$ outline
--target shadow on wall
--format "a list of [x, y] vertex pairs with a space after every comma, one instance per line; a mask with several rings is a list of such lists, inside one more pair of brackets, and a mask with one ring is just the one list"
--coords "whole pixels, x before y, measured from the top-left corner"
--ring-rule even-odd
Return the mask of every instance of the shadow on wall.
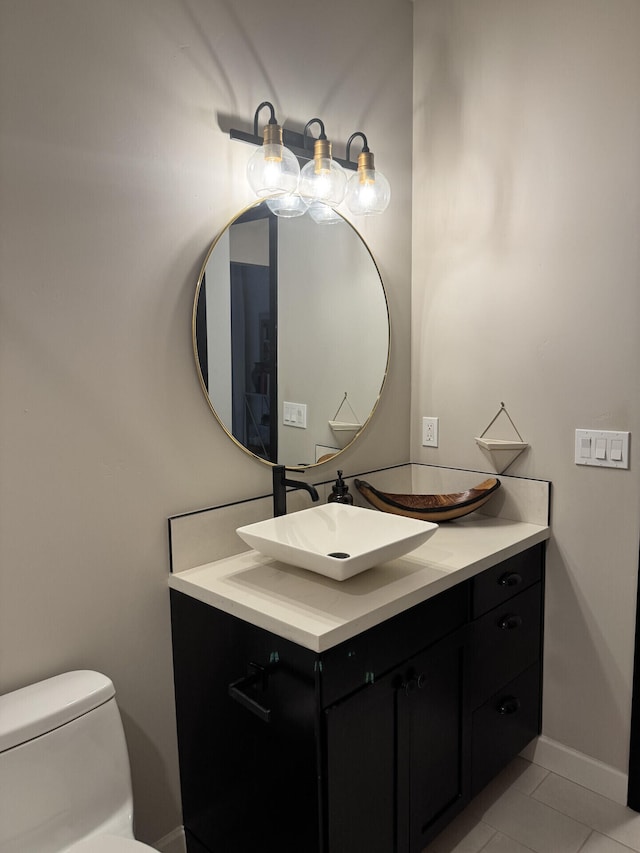
[[472, 35], [462, 39], [456, 32], [454, 13], [452, 9], [431, 16], [429, 48], [416, 57], [418, 72], [427, 82], [422, 84], [424, 94], [414, 106], [414, 137], [420, 140], [428, 175], [421, 176], [418, 160], [415, 186], [428, 186], [430, 202], [421, 215], [432, 218], [429, 227], [440, 251], [454, 252], [459, 263], [470, 261], [489, 249], [502, 250], [511, 241], [514, 199], [512, 160], [520, 147], [520, 139], [526, 126], [522, 105], [508, 92], [502, 93], [511, 100], [507, 107], [500, 98], [496, 121], [505, 109], [509, 116], [508, 125], [502, 121], [498, 133], [492, 115], [495, 105], [488, 94], [481, 55], [476, 54]]
[[[153, 807], [147, 796], [136, 796], [145, 784], [145, 780], [153, 779], [156, 791], [162, 789], [170, 795], [172, 789], [165, 765], [159, 752], [140, 726], [119, 706], [120, 713], [123, 723], [131, 767], [134, 808], [134, 823], [136, 827], [145, 826], [157, 826], [160, 820], [157, 814], [144, 814], [141, 809], [142, 804], [149, 809]], [[148, 844], [155, 844], [159, 838], [146, 838], [138, 834], [136, 829], [136, 838]], [[181, 815], [181, 802], [174, 802], [173, 814]], [[175, 829], [174, 824], [165, 826], [160, 832], [169, 833]], [[144, 768], [144, 773], [137, 774], [136, 768]]]
[[[585, 742], [591, 745], [589, 755], [623, 772], [627, 771], [626, 737], [618, 738], [620, 755], [615, 756], [614, 764], [608, 754], [611, 749], [611, 733], [628, 731], [627, 709], [622, 707], [628, 694], [628, 687], [620, 664], [608, 650], [609, 645], [600, 627], [597, 617], [592, 613], [575, 577], [580, 569], [568, 564], [553, 537], [548, 546], [547, 564], [555, 567], [546, 575], [545, 659], [545, 702], [543, 710], [543, 733], [554, 740], [581, 751]], [[576, 707], [591, 707], [588, 716], [568, 713], [566, 706], [559, 707], [555, 697], [559, 694], [558, 684], [563, 694], [573, 697]], [[580, 658], [564, 656], [562, 650], [567, 647], [583, 649]], [[606, 691], [598, 693], [592, 690], [592, 685], [606, 685]], [[550, 625], [556, 632], [556, 636], [549, 636]], [[562, 636], [564, 631], [571, 631], [572, 637]], [[582, 730], [578, 729], [578, 720], [582, 720]], [[570, 619], [564, 618], [567, 611], [572, 615]], [[607, 656], [603, 658], [603, 650], [607, 650]]]
[[[386, 19], [358, 20], [358, 26], [351, 27], [349, 21], [343, 21], [337, 35], [346, 28], [349, 32], [348, 49], [341, 52], [343, 59], [340, 67], [334, 58], [329, 66], [320, 56], [316, 62], [301, 48], [301, 57], [297, 57], [284, 32], [279, 44], [277, 37], [280, 25], [275, 23], [272, 29], [265, 28], [265, 39], [260, 44], [252, 39], [235, 3], [224, 0], [219, 0], [219, 5], [225, 12], [230, 22], [228, 28], [234, 35], [229, 41], [236, 43], [236, 50], [230, 54], [237, 64], [239, 55], [244, 57], [242, 66], [237, 69], [242, 74], [243, 86], [248, 75], [260, 83], [261, 87], [251, 110], [265, 97], [274, 102], [278, 116], [282, 115], [288, 128], [301, 133], [312, 114], [288, 116], [280, 110], [287, 108], [296, 110], [294, 105], [279, 103], [279, 88], [275, 75], [269, 73], [274, 53], [287, 47], [291, 55], [291, 64], [299, 69], [301, 88], [298, 104], [306, 104], [308, 99], [307, 85], [316, 79], [320, 66], [323, 71], [322, 100], [313, 103], [314, 115], [330, 112], [332, 104], [340, 102], [341, 93], [346, 81], [362, 78], [358, 114], [351, 116], [355, 129], [366, 122], [368, 116], [377, 114], [384, 90], [394, 96], [394, 77], [386, 72], [383, 64], [375, 62], [371, 50], [371, 30], [389, 32], [398, 26], [396, 9], [389, 7]], [[216, 71], [216, 82], [223, 93], [228, 110], [217, 114], [219, 130], [227, 134], [232, 126], [252, 132], [253, 126], [246, 110], [239, 107], [229, 68], [221, 59], [214, 44], [203, 35], [211, 30], [210, 22], [198, 19], [186, 0], [182, 0], [182, 6]], [[280, 0], [281, 10], [272, 1], [270, 19], [277, 22], [289, 13], [289, 3]], [[211, 76], [202, 65], [199, 69], [208, 80]], [[344, 156], [344, 152], [334, 149], [334, 155]], [[339, 11], [346, 19], [348, 11], [343, 8]]]

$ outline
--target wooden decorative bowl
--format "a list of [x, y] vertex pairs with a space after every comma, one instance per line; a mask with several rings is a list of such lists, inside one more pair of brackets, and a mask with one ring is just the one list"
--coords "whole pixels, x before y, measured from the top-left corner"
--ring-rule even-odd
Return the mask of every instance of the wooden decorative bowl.
[[391, 493], [378, 490], [367, 482], [359, 479], [354, 480], [356, 488], [371, 505], [382, 511], [432, 522], [447, 521], [461, 517], [476, 510], [489, 500], [491, 496], [500, 486], [500, 481], [495, 478], [490, 478], [475, 486], [461, 493], [420, 495]]

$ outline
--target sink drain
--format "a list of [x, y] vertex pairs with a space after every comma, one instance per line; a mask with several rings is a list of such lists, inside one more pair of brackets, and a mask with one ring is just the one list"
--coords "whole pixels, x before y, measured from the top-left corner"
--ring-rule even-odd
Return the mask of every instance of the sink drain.
[[343, 552], [332, 552], [327, 555], [328, 556], [340, 559], [346, 559], [350, 557], [351, 555], [347, 553]]

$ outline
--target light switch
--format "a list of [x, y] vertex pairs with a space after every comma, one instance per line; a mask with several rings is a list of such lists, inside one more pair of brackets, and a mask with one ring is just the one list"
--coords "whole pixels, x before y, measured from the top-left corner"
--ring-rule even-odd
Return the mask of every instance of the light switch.
[[307, 423], [307, 404], [290, 402], [283, 402], [283, 424], [289, 426], [306, 429]]
[[629, 469], [629, 450], [630, 432], [576, 429], [575, 434], [575, 463], [579, 465], [620, 468]]

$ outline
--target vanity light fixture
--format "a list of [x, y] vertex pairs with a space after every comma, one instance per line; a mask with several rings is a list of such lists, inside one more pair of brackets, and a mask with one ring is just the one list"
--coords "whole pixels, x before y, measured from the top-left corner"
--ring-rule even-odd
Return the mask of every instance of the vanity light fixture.
[[346, 152], [347, 160], [349, 160], [351, 144], [356, 137], [362, 137], [363, 147], [358, 158], [358, 165], [356, 173], [349, 180], [346, 196], [346, 204], [351, 213], [358, 215], [368, 215], [382, 213], [388, 206], [390, 199], [390, 185], [385, 176], [374, 168], [374, 155], [369, 149], [366, 136], [361, 132], [354, 132], [347, 142]]
[[[375, 169], [373, 153], [369, 149], [366, 135], [359, 131], [352, 134], [347, 143], [345, 160], [333, 156], [331, 143], [327, 138], [323, 121], [319, 118], [310, 119], [301, 133], [284, 128], [277, 123], [273, 105], [266, 100], [258, 106], [254, 116], [253, 134], [230, 128], [229, 137], [259, 146], [247, 165], [247, 177], [254, 192], [265, 199], [272, 212], [281, 217], [290, 218], [303, 215], [306, 211], [318, 223], [335, 223], [343, 220], [334, 210], [345, 200], [350, 212], [355, 215], [381, 214], [388, 206], [390, 199], [390, 186], [384, 175]], [[270, 117], [261, 138], [258, 134], [259, 114], [264, 107], [270, 109]], [[351, 144], [358, 136], [362, 139], [363, 147], [356, 163], [350, 159]], [[308, 130], [314, 124], [320, 125], [320, 133], [316, 140]], [[345, 169], [355, 173], [348, 181]]]
[[312, 118], [305, 127], [304, 136], [306, 140], [309, 128], [314, 123], [320, 125], [320, 136], [314, 141], [313, 152], [313, 158], [301, 170], [298, 188], [299, 194], [311, 204], [318, 202], [333, 208], [338, 206], [344, 199], [347, 188], [347, 177], [343, 168], [332, 158], [332, 143], [327, 139], [323, 121], [318, 118]]
[[260, 111], [265, 107], [270, 108], [270, 120], [264, 128], [262, 145], [254, 152], [247, 165], [247, 176], [249, 183], [256, 194], [261, 197], [286, 195], [295, 192], [297, 188], [300, 169], [297, 158], [283, 143], [283, 129], [277, 122], [273, 105], [269, 102], [263, 102], [257, 108], [254, 118], [254, 137], [258, 136], [258, 120]]

